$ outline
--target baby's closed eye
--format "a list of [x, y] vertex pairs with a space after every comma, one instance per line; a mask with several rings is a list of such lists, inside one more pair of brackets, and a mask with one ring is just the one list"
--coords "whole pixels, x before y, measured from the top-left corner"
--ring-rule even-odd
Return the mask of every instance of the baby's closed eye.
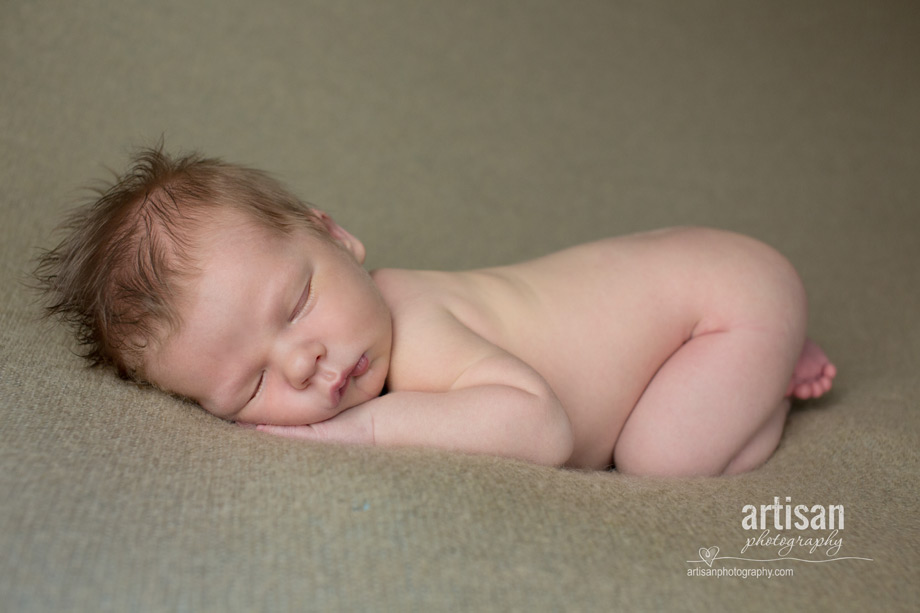
[[293, 322], [300, 318], [307, 310], [307, 307], [312, 305], [312, 299], [313, 295], [312, 286], [312, 276], [307, 282], [305, 287], [292, 311], [289, 322]]
[[253, 401], [262, 389], [264, 385], [265, 376], [265, 372], [262, 371], [257, 382], [254, 390], [252, 394], [247, 401], [247, 404]]

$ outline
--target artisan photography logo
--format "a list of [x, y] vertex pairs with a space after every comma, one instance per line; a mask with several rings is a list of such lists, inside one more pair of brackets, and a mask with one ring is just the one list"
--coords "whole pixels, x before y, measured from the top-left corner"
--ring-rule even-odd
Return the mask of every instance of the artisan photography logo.
[[702, 546], [697, 552], [699, 559], [688, 560], [688, 576], [727, 576], [765, 578], [794, 576], [794, 565], [798, 563], [815, 564], [844, 561], [871, 562], [871, 558], [843, 554], [845, 522], [845, 505], [794, 504], [788, 495], [782, 501], [777, 495], [771, 504], [743, 505], [741, 512], [740, 525], [747, 535], [744, 544], [738, 546], [737, 554], [723, 550], [717, 545]]

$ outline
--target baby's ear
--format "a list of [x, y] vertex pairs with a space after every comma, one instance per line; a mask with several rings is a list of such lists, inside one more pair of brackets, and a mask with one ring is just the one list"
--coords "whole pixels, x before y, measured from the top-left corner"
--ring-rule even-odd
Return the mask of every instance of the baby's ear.
[[347, 249], [355, 258], [359, 264], [363, 264], [366, 256], [366, 250], [362, 242], [337, 223], [326, 213], [322, 211], [314, 209], [313, 213], [326, 229], [330, 236], [337, 242]]

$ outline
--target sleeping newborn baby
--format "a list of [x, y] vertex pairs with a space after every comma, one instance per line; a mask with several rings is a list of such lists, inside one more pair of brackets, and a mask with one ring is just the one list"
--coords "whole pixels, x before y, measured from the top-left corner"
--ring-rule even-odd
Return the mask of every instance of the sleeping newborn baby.
[[47, 311], [73, 325], [91, 363], [113, 367], [120, 375], [195, 401], [209, 413], [277, 435], [322, 441], [389, 446], [426, 446], [516, 458], [544, 464], [652, 475], [716, 475], [746, 472], [764, 463], [777, 447], [792, 398], [816, 398], [829, 390], [836, 371], [822, 350], [806, 338], [806, 298], [800, 279], [788, 261], [766, 245], [738, 234], [702, 228], [676, 228], [601, 240], [514, 265], [459, 272], [384, 269], [366, 272], [364, 244], [325, 213], [304, 204], [264, 173], [196, 155], [173, 158], [156, 149], [141, 152], [130, 169], [95, 202], [73, 213], [64, 242], [42, 256], [36, 271], [48, 299]]

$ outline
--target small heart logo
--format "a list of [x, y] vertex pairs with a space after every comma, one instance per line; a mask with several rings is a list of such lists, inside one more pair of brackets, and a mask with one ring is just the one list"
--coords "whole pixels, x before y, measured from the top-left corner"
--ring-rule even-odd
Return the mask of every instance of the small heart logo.
[[702, 547], [699, 551], [699, 554], [702, 560], [710, 567], [715, 559], [719, 551], [720, 550], [718, 546], [713, 546], [707, 549]]

